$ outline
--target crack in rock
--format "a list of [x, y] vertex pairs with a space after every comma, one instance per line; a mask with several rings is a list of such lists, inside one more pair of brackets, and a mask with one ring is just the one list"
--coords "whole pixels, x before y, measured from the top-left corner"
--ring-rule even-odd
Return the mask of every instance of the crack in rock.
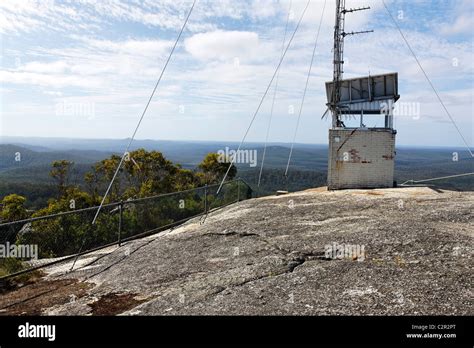
[[240, 233], [239, 232], [231, 231], [229, 232], [225, 231], [221, 233], [215, 232], [211, 232], [203, 234], [204, 236], [206, 235], [225, 236], [234, 236], [236, 235], [240, 237], [256, 236], [261, 237], [259, 234], [253, 233], [244, 232]]
[[289, 273], [290, 272], [291, 273], [298, 267], [302, 265], [307, 261], [322, 260], [327, 261], [331, 261], [334, 259], [326, 257], [325, 253], [323, 252], [309, 252], [311, 253], [306, 253], [299, 255], [288, 262]]

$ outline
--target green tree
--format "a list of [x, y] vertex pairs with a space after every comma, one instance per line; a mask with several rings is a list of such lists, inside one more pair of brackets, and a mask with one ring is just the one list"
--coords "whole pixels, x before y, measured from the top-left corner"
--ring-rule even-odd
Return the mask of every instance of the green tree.
[[[194, 171], [186, 170], [166, 159], [160, 151], [147, 151], [144, 149], [138, 149], [127, 154], [120, 170], [109, 193], [108, 201], [111, 202], [131, 198], [143, 197], [189, 189], [197, 186], [200, 182]], [[96, 200], [101, 192], [105, 191], [111, 181], [121, 158], [115, 155], [94, 165], [91, 172], [86, 173], [84, 178], [90, 195]]]
[[[96, 201], [100, 200], [99, 193], [105, 190], [108, 186], [114, 175], [121, 160], [121, 156], [113, 155], [112, 156], [97, 163], [92, 167], [92, 171], [85, 174], [84, 179], [86, 183], [89, 193], [93, 198]], [[115, 179], [108, 196], [107, 200], [110, 202], [120, 200], [122, 190], [121, 183], [121, 174], [123, 170], [122, 168]]]
[[151, 151], [149, 152], [144, 149], [139, 149], [134, 151], [130, 152], [129, 157], [124, 163], [125, 174], [128, 180], [129, 186], [125, 196], [128, 197], [150, 195], [171, 192], [175, 190], [176, 178], [179, 168], [170, 161], [165, 158], [161, 152], [157, 151]]
[[59, 196], [64, 195], [69, 184], [69, 178], [71, 169], [74, 163], [66, 160], [59, 160], [52, 163], [52, 168], [50, 172], [50, 176], [55, 180], [58, 186]]
[[98, 190], [100, 179], [97, 171], [93, 170], [91, 172], [87, 172], [84, 176], [84, 180], [86, 185], [86, 189], [91, 196], [92, 196], [94, 200], [100, 200], [99, 198], [99, 194]]
[[196, 173], [191, 170], [183, 169], [179, 168], [175, 176], [175, 183], [174, 183], [176, 192], [177, 191], [181, 191], [191, 189], [199, 186], [200, 183], [199, 178], [196, 174]]
[[[211, 184], [218, 183], [223, 178], [229, 167], [231, 161], [228, 157], [224, 160], [221, 159], [219, 154], [215, 153], [208, 153], [204, 159], [199, 165], [198, 168], [200, 169], [201, 173], [200, 177], [203, 184]], [[233, 163], [226, 178], [231, 179], [235, 177], [237, 173], [237, 169]]]
[[29, 216], [25, 207], [26, 198], [17, 194], [11, 194], [4, 197], [1, 203], [3, 207], [1, 213], [2, 220], [7, 221], [13, 221], [25, 219]]

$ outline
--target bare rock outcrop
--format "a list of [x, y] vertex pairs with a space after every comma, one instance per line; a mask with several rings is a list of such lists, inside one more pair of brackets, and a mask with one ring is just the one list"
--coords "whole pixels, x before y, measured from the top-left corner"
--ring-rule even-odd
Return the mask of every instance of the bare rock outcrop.
[[[48, 268], [44, 282], [71, 280], [71, 299], [63, 303], [42, 301], [42, 314], [59, 314], [188, 315], [427, 315], [474, 315], [472, 299], [473, 269], [472, 255], [474, 194], [466, 192], [436, 191], [426, 188], [408, 188], [369, 190], [349, 190], [329, 192], [322, 188], [287, 195], [248, 200], [209, 214], [204, 225], [197, 219], [162, 233], [83, 256], [74, 271], [65, 274], [69, 263]], [[80, 296], [74, 296], [77, 285], [83, 283]]]

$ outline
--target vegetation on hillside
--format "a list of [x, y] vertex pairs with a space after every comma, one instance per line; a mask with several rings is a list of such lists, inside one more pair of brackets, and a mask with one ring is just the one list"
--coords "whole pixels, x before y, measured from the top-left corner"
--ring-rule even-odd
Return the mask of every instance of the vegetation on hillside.
[[[26, 198], [17, 194], [10, 194], [1, 199], [0, 222], [16, 221], [30, 217], [43, 217], [58, 213], [74, 211], [76, 213], [32, 221], [26, 224], [21, 223], [0, 227], [0, 235], [3, 243], [27, 245], [38, 245], [39, 258], [50, 258], [74, 254], [81, 250], [85, 250], [115, 242], [118, 238], [118, 226], [121, 219], [121, 239], [125, 238], [203, 213], [205, 207], [210, 208], [216, 207], [237, 198], [236, 183], [230, 184], [219, 198], [213, 191], [201, 187], [219, 183], [229, 166], [229, 161], [222, 163], [217, 160], [217, 154], [209, 153], [195, 170], [184, 169], [168, 160], [159, 152], [140, 149], [128, 153], [104, 203], [124, 202], [119, 210], [119, 204], [104, 207], [99, 215], [95, 224], [91, 223], [97, 210], [88, 208], [99, 205], [108, 186], [120, 162], [120, 157], [114, 155], [94, 164], [84, 176], [84, 187], [74, 184], [71, 180], [74, 163], [67, 160], [54, 160], [49, 174], [54, 182], [54, 192], [48, 200], [47, 205], [33, 212], [26, 209]], [[19, 270], [20, 263], [4, 257], [0, 262], [0, 273], [10, 273]], [[232, 180], [238, 171], [232, 165], [227, 178]], [[172, 195], [162, 196], [163, 193], [184, 192]], [[134, 201], [143, 198], [147, 200]]]
[[[29, 209], [37, 210], [46, 206], [49, 198], [58, 196], [57, 184], [49, 174], [52, 160], [63, 159], [74, 163], [69, 173], [69, 183], [92, 195], [94, 186], [98, 189], [95, 195], [103, 194], [106, 188], [100, 172], [91, 173], [91, 164], [95, 162], [99, 163], [105, 158], [109, 159], [114, 146], [102, 147], [98, 144], [83, 142], [78, 145], [82, 150], [73, 150], [65, 152], [66, 144], [56, 150], [46, 148], [42, 150], [34, 147], [30, 151], [24, 147], [0, 144], [0, 162], [7, 167], [0, 166], [0, 198], [15, 193], [28, 198], [24, 205]], [[281, 189], [293, 191], [326, 185], [327, 157], [327, 148], [323, 146], [296, 144], [288, 178], [285, 178], [282, 169], [286, 165], [289, 149], [279, 145], [271, 145], [267, 149], [260, 194], [272, 194]], [[412, 179], [422, 179], [464, 173], [473, 171], [473, 161], [464, 149], [430, 148], [403, 148], [397, 149], [395, 180], [399, 183]], [[162, 148], [167, 160], [183, 164], [180, 168], [195, 172], [206, 153], [215, 152], [226, 144], [207, 143], [161, 142], [156, 144], [144, 142], [147, 148]], [[430, 183], [442, 188], [460, 190], [474, 190], [473, 177], [462, 177]], [[248, 164], [237, 164], [239, 176], [245, 179], [255, 190], [258, 179], [259, 166], [250, 168]], [[254, 143], [252, 149], [257, 149], [259, 165], [264, 150]], [[19, 163], [14, 161], [15, 152], [21, 152], [23, 160]], [[84, 178], [87, 173], [99, 176], [96, 178], [90, 177], [87, 182]], [[453, 152], [459, 153], [459, 161], [453, 161]], [[123, 176], [122, 187], [128, 186], [127, 178]], [[92, 147], [109, 152], [91, 151]], [[47, 147], [52, 145], [46, 142]]]

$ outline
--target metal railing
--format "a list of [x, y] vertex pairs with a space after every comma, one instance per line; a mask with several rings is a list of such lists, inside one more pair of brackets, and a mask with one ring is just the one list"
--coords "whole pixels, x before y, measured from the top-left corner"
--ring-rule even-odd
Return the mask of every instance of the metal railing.
[[180, 224], [192, 218], [204, 215], [211, 211], [252, 197], [252, 188], [242, 179], [236, 179], [225, 183], [221, 192], [215, 195], [219, 185], [212, 185], [176, 192], [106, 204], [102, 208], [95, 225], [91, 223], [98, 206], [68, 211], [50, 215], [34, 217], [22, 220], [0, 223], [0, 279], [11, 277], [70, 259], [89, 252], [113, 245], [119, 245], [123, 242], [159, 232]]

